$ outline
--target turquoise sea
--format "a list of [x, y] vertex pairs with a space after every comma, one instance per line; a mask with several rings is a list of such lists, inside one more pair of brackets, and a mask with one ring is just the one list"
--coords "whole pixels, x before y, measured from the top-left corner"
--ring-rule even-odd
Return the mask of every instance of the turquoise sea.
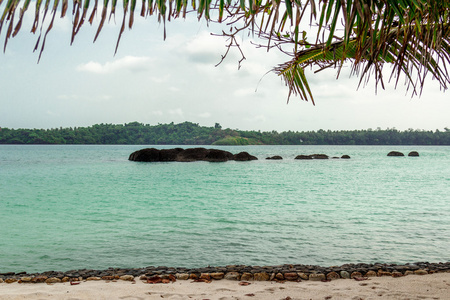
[[[186, 267], [222, 266], [232, 264], [259, 265], [296, 264], [315, 264], [325, 266], [362, 262], [404, 263], [421, 261], [450, 262], [450, 146], [271, 146], [217, 147], [235, 153], [246, 151], [258, 157], [259, 161], [218, 163], [198, 162], [141, 163], [128, 161], [129, 153], [150, 146], [44, 145], [0, 145], [0, 272], [27, 272], [89, 268], [165, 266]], [[309, 160], [293, 160], [297, 154], [324, 153], [331, 156], [351, 155], [351, 159]], [[391, 149], [406, 153], [416, 149], [421, 157], [386, 157]], [[283, 161], [264, 160], [266, 156], [283, 155]], [[175, 146], [155, 146], [159, 148], [171, 148]]]

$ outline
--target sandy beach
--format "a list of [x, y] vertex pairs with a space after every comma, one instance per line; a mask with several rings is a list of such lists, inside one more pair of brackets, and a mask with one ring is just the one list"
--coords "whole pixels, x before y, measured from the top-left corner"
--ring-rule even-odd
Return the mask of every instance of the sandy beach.
[[382, 277], [372, 277], [362, 281], [351, 279], [341, 279], [325, 282], [304, 281], [300, 282], [249, 281], [247, 285], [242, 285], [240, 281], [219, 280], [208, 283], [189, 280], [178, 280], [172, 283], [164, 284], [148, 284], [138, 279], [134, 282], [120, 280], [115, 282], [95, 281], [85, 281], [73, 286], [69, 282], [63, 283], [50, 284], [40, 283], [36, 284], [22, 283], [0, 283], [0, 299], [100, 299], [208, 299], [212, 300], [241, 299], [260, 299], [264, 300], [283, 299], [367, 299], [450, 299], [450, 273], [436, 273], [422, 276], [412, 275], [396, 278], [386, 276]]

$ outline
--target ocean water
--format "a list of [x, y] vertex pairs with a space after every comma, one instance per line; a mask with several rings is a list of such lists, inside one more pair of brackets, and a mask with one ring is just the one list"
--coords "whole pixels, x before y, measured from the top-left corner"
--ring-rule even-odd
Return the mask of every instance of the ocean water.
[[[89, 268], [165, 266], [186, 267], [222, 266], [232, 264], [260, 265], [293, 264], [317, 264], [323, 266], [363, 262], [403, 263], [420, 261], [445, 262], [450, 260], [450, 146], [270, 146], [216, 147], [235, 153], [246, 151], [258, 157], [259, 161], [218, 163], [198, 162], [141, 163], [128, 161], [129, 153], [149, 146], [39, 145], [0, 145], [0, 272], [23, 271], [27, 272]], [[297, 154], [324, 153], [331, 156], [351, 155], [351, 160], [293, 160]], [[420, 152], [420, 157], [386, 157], [391, 150]], [[268, 161], [265, 157], [279, 154], [285, 158], [281, 161]]]

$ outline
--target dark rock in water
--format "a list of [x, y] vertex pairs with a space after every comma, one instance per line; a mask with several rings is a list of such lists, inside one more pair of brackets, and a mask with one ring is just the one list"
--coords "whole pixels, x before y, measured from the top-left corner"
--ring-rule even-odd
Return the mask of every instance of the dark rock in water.
[[234, 159], [233, 158], [233, 154], [227, 151], [225, 151], [214, 149], [210, 149], [208, 153], [206, 155], [204, 160], [212, 162], [223, 162]]
[[276, 155], [277, 156], [268, 157], [265, 159], [270, 160], [280, 160], [284, 159], [280, 156]]
[[129, 156], [129, 160], [133, 161], [148, 162], [165, 162], [174, 161], [183, 162], [202, 161], [219, 162], [223, 162], [234, 159], [234, 155], [227, 151], [215, 149], [195, 148], [181, 149], [183, 148], [165, 149], [146, 148], [146, 149], [139, 150], [134, 152]]
[[246, 152], [241, 152], [235, 155], [234, 156], [234, 160], [239, 161], [244, 161], [257, 160], [257, 157], [253, 156]]
[[206, 156], [208, 152], [208, 150], [204, 148], [189, 148], [182, 151], [177, 155], [177, 161], [185, 162], [198, 161], [203, 160]]
[[341, 159], [350, 159], [350, 156], [348, 155], [343, 155], [342, 154]]
[[404, 154], [400, 152], [396, 151], [392, 151], [388, 153], [387, 156], [395, 156], [399, 157], [404, 156]]
[[313, 154], [309, 155], [299, 155], [294, 158], [296, 159], [328, 159], [329, 157], [327, 155], [323, 154]]
[[418, 157], [419, 155], [420, 154], [416, 151], [412, 151], [407, 155], [413, 157]]

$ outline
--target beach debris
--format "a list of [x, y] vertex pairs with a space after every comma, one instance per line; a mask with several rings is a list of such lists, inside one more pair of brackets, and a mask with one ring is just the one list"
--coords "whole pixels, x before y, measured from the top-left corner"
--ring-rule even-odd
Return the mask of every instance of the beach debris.
[[246, 281], [243, 281], [239, 282], [239, 285], [242, 286], [247, 286], [251, 284], [251, 283]]
[[70, 281], [70, 285], [78, 285], [81, 283], [78, 281]]
[[248, 293], [250, 294], [245, 294], [245, 296], [247, 296], [252, 297], [256, 295], [252, 293]]

